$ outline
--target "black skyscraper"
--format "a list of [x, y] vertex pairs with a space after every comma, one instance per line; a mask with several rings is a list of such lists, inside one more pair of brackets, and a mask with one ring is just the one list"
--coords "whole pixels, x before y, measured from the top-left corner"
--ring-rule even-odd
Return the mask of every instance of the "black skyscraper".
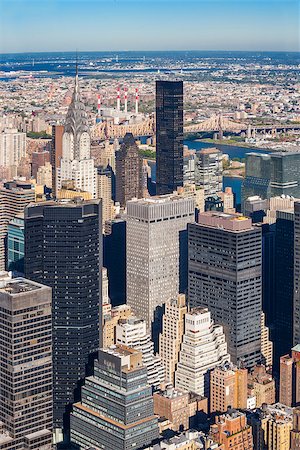
[[275, 296], [274, 313], [274, 324], [271, 336], [274, 343], [274, 357], [275, 369], [279, 370], [279, 358], [289, 352], [293, 345], [293, 306], [294, 284], [294, 211], [284, 210], [286, 211], [277, 211], [275, 249], [275, 287], [274, 292]]
[[156, 174], [156, 194], [166, 194], [171, 193], [179, 187], [183, 185], [183, 81], [157, 81], [156, 84]]
[[74, 390], [77, 386], [77, 382], [85, 376], [86, 365], [90, 356], [101, 346], [99, 328], [101, 313], [102, 234], [101, 209], [101, 204], [99, 200], [84, 201], [77, 199], [73, 201], [63, 203], [47, 202], [28, 207], [25, 212], [25, 271], [27, 278], [44, 284], [52, 288], [53, 334], [53, 359], [54, 427], [61, 427], [66, 405], [74, 400]]

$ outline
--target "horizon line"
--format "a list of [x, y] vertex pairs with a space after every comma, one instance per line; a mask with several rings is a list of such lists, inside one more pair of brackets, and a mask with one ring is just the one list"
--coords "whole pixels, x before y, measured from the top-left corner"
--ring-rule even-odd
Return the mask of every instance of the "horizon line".
[[85, 53], [121, 53], [140, 52], [147, 53], [155, 52], [159, 53], [170, 52], [176, 52], [180, 53], [187, 52], [229, 52], [236, 53], [240, 52], [249, 53], [300, 53], [300, 49], [298, 50], [266, 50], [268, 49], [260, 50], [234, 50], [230, 49], [226, 50], [222, 49], [188, 49], [180, 50], [176, 49], [152, 50], [123, 50], [119, 49], [117, 50], [84, 50], [80, 51], [72, 50], [52, 50], [42, 51], [44, 50], [36, 51], [26, 51], [8, 52], [4, 52], [0, 53], [0, 55], [6, 55], [29, 54], [54, 53], [72, 53], [76, 54]]

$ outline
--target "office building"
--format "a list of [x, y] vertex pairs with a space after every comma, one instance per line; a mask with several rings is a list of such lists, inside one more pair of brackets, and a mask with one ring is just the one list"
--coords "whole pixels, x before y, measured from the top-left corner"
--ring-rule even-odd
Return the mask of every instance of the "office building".
[[0, 441], [0, 448], [10, 450], [36, 450], [40, 449], [47, 450], [52, 449], [52, 428], [53, 424], [52, 409], [52, 336], [51, 309], [51, 288], [42, 285], [23, 278], [10, 279], [2, 273], [0, 277], [0, 306], [1, 310], [0, 319], [1, 323], [0, 330], [0, 418], [1, 422]]
[[300, 153], [284, 152], [278, 152], [269, 154], [255, 153], [250, 153], [246, 154], [245, 167], [245, 177], [242, 186], [242, 207], [245, 199], [252, 196], [259, 196], [263, 199], [284, 195], [292, 196], [296, 198], [300, 198]]
[[25, 273], [28, 278], [52, 287], [53, 297], [53, 342], [54, 420], [56, 428], [61, 428], [66, 406], [74, 400], [74, 390], [77, 386], [77, 382], [85, 376], [86, 365], [90, 366], [90, 357], [98, 348], [101, 343], [99, 326], [102, 322], [101, 313], [102, 245], [102, 237], [101, 204], [99, 200], [83, 201], [78, 199], [61, 203], [52, 201], [40, 203], [27, 208], [25, 212]]
[[183, 391], [179, 389], [175, 389], [172, 385], [166, 387], [166, 389], [158, 391], [153, 394], [154, 408], [154, 414], [156, 414], [162, 418], [166, 418], [169, 422], [169, 429], [176, 431], [180, 431], [187, 430], [189, 427], [190, 414], [189, 401], [189, 394], [187, 391]]
[[293, 308], [294, 286], [294, 214], [293, 210], [277, 211], [275, 243], [275, 299], [273, 298], [274, 321], [272, 337], [274, 344], [274, 363], [278, 362], [280, 357], [288, 353], [293, 344]]
[[226, 362], [222, 365], [215, 368], [210, 372], [210, 412], [212, 413], [216, 412], [223, 413], [227, 411], [228, 407], [243, 409], [247, 408], [247, 386], [248, 374], [247, 369], [239, 369], [231, 363]]
[[109, 280], [109, 296], [113, 306], [121, 305], [126, 302], [126, 223], [124, 217], [119, 217], [105, 223], [105, 231], [103, 241], [104, 250], [103, 265], [107, 268]]
[[299, 450], [300, 448], [300, 407], [298, 407], [293, 409], [293, 427], [291, 433], [291, 442], [290, 449], [293, 450]]
[[171, 195], [130, 201], [127, 203], [126, 232], [127, 290], [127, 303], [131, 306], [134, 313], [146, 321], [148, 329], [162, 306], [166, 301], [177, 296], [179, 292], [184, 292], [186, 287], [187, 273], [187, 224], [193, 221], [195, 205], [193, 198], [185, 198], [178, 195]]
[[215, 322], [223, 325], [229, 351], [232, 361], [235, 365], [242, 363], [247, 367], [253, 366], [261, 360], [261, 288], [262, 284], [261, 275], [262, 254], [261, 229], [253, 226], [251, 220], [239, 215], [213, 212], [207, 212], [199, 215], [198, 223], [190, 224], [188, 228], [189, 254], [189, 285], [188, 290], [191, 307], [204, 306], [208, 308]]
[[160, 384], [164, 382], [164, 368], [162, 364], [161, 359], [159, 356], [154, 355], [154, 345], [149, 334], [146, 329], [146, 322], [134, 316], [124, 319], [119, 320], [116, 326], [116, 344], [123, 345], [133, 348], [141, 352], [143, 365], [147, 368], [148, 385], [158, 388]]
[[180, 389], [198, 394], [202, 396], [209, 397], [209, 371], [231, 359], [227, 351], [227, 346], [222, 326], [215, 324], [211, 318], [210, 312], [205, 308], [196, 308], [185, 314], [185, 329], [175, 376], [175, 386]]
[[22, 158], [24, 158], [26, 154], [26, 133], [22, 132], [18, 132], [18, 130], [13, 128], [8, 128], [0, 133], [0, 166], [5, 167], [18, 166]]
[[293, 310], [293, 344], [296, 345], [300, 342], [300, 202], [296, 202], [294, 205], [294, 287]]
[[134, 198], [143, 198], [143, 161], [141, 156], [139, 153], [139, 149], [132, 134], [133, 133], [126, 133], [122, 144], [120, 148], [116, 153], [116, 201], [119, 202], [122, 207], [126, 207], [126, 202]]
[[204, 189], [204, 194], [205, 198], [223, 190], [223, 161], [222, 152], [216, 148], [208, 148], [201, 150], [197, 151], [195, 157], [195, 184], [202, 189]]
[[183, 81], [164, 81], [160, 80], [156, 82], [156, 194], [161, 195], [171, 193], [177, 189], [177, 187], [183, 186]]
[[248, 376], [248, 393], [250, 397], [255, 397], [256, 403], [256, 407], [259, 408], [265, 403], [267, 404], [271, 404], [275, 403], [275, 381], [269, 373], [268, 374], [264, 365], [258, 365], [253, 368], [251, 372]]
[[222, 446], [221, 448], [225, 450], [238, 450], [243, 449], [254, 450], [253, 443], [251, 426], [247, 425], [246, 415], [238, 410], [229, 409], [228, 412], [215, 418], [215, 424], [210, 427], [210, 435], [214, 442], [216, 442]]
[[0, 190], [0, 271], [6, 270], [7, 264], [7, 256], [6, 252], [7, 244], [7, 238], [8, 224], [18, 213], [22, 213], [28, 204], [35, 201], [35, 191], [30, 183], [6, 182]]
[[71, 442], [83, 448], [100, 448], [122, 450], [137, 449], [150, 444], [154, 440], [158, 438], [158, 420], [153, 411], [153, 401], [151, 388], [147, 383], [147, 368], [143, 365], [141, 352], [124, 346], [115, 346], [108, 349], [99, 350], [98, 361], [95, 360], [94, 375], [85, 379], [85, 384], [82, 388], [81, 402], [73, 404], [73, 411], [71, 415]]
[[91, 157], [91, 140], [87, 115], [84, 104], [80, 96], [78, 74], [76, 74], [75, 81], [75, 85], [71, 103], [68, 110], [64, 127], [64, 131], [62, 139], [62, 157], [60, 161], [60, 165], [57, 169], [56, 190], [61, 189], [64, 181], [73, 180], [75, 184], [75, 188], [84, 191], [89, 192], [93, 198], [97, 198], [97, 182], [96, 184], [97, 171], [94, 165], [94, 161]]
[[291, 349], [291, 357], [289, 354], [285, 355], [280, 358], [280, 374], [279, 397], [279, 401], [283, 404], [289, 406], [298, 406], [300, 403], [300, 346], [299, 344]]
[[51, 153], [50, 151], [50, 161], [52, 168], [52, 193], [54, 198], [56, 197], [57, 189], [57, 171], [60, 166], [60, 162], [62, 157], [62, 143], [64, 131], [64, 125], [53, 125], [52, 128]]
[[184, 294], [180, 294], [174, 298], [169, 299], [165, 304], [165, 309], [162, 321], [162, 332], [159, 337], [159, 352], [165, 371], [165, 379], [174, 385], [175, 379], [175, 372], [177, 368], [177, 364], [179, 359], [179, 354], [183, 337], [185, 315], [187, 311], [186, 299]]
[[10, 221], [8, 225], [7, 240], [7, 269], [12, 272], [14, 276], [23, 276], [24, 274], [24, 216], [24, 212], [18, 214]]
[[110, 169], [102, 167], [97, 167], [97, 198], [102, 199], [102, 224], [104, 230], [105, 222], [113, 219], [114, 213], [114, 203], [112, 199], [112, 173]]

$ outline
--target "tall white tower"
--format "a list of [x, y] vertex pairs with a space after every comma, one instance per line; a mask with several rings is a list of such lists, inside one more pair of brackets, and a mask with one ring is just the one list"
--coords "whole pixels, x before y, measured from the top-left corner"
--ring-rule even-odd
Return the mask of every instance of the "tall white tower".
[[64, 180], [73, 180], [76, 189], [91, 193], [93, 198], [97, 198], [96, 178], [97, 172], [94, 166], [94, 161], [91, 157], [90, 148], [90, 133], [85, 106], [80, 96], [79, 87], [78, 74], [76, 69], [75, 85], [71, 103], [67, 115], [65, 123], [65, 130], [63, 136], [61, 167], [57, 169], [57, 179], [58, 189], [61, 189]]

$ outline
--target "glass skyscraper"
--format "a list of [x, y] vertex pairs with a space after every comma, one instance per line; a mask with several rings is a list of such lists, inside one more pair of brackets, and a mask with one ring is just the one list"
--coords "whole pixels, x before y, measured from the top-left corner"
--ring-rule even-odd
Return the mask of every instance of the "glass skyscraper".
[[156, 84], [156, 194], [166, 194], [171, 193], [179, 187], [183, 185], [183, 81], [157, 81]]
[[250, 153], [246, 155], [246, 169], [245, 178], [242, 185], [242, 205], [248, 197], [257, 195], [264, 199], [276, 196], [284, 195], [288, 195], [300, 198], [300, 153], [286, 152], [279, 152], [277, 153], [264, 154], [254, 153]]
[[86, 364], [90, 363], [89, 358], [95, 353], [101, 344], [99, 325], [101, 320], [102, 231], [101, 204], [99, 200], [84, 201], [77, 199], [69, 202], [49, 202], [41, 203], [28, 207], [25, 211], [25, 271], [27, 278], [52, 287], [53, 301], [53, 321], [54, 423], [56, 428], [61, 428], [66, 405], [74, 401], [74, 391], [79, 381], [86, 375]]

